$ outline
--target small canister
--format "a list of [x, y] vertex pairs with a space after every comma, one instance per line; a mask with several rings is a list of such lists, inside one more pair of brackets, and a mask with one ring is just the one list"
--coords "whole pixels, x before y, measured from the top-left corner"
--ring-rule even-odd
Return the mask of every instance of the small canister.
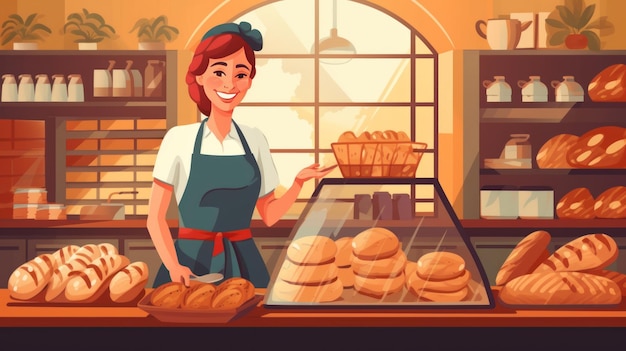
[[14, 204], [13, 207], [13, 219], [35, 219], [36, 217], [37, 210], [38, 206], [38, 204]]
[[13, 200], [13, 204], [42, 204], [47, 202], [47, 193], [46, 189], [42, 188], [19, 188], [14, 191]]
[[62, 204], [39, 204], [36, 211], [35, 219], [40, 220], [63, 220], [67, 219], [65, 206]]
[[519, 215], [518, 204], [518, 187], [507, 185], [491, 185], [482, 187], [480, 191], [480, 217], [484, 219], [517, 219]]
[[519, 188], [519, 217], [523, 219], [554, 219], [554, 191], [551, 187], [545, 186], [524, 186]]

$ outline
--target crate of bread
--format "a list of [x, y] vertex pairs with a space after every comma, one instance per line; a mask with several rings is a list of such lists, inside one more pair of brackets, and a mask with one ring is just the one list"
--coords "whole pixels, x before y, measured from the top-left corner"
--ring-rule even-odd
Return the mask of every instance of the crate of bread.
[[67, 245], [50, 254], [46, 253], [41, 254], [17, 267], [9, 277], [8, 288], [11, 300], [8, 305], [57, 305], [61, 304], [69, 306], [76, 305], [136, 305], [137, 301], [145, 295], [145, 288], [149, 275], [147, 263], [140, 261], [131, 262], [126, 256], [119, 254], [117, 248], [109, 243], [78, 245]]
[[342, 174], [346, 178], [389, 177], [414, 177], [427, 144], [419, 142], [412, 142], [405, 132], [399, 131], [386, 130], [386, 131], [363, 132], [357, 137], [352, 131], [347, 131], [341, 134], [337, 142], [330, 144]]
[[226, 323], [243, 315], [255, 307], [262, 299], [262, 295], [256, 295], [254, 285], [247, 279], [240, 277], [231, 277], [217, 284], [191, 280], [189, 287], [179, 282], [170, 282], [160, 285], [142, 299], [137, 305], [141, 309], [149, 313], [157, 319], [163, 322], [182, 323]]
[[616, 261], [619, 251], [618, 245], [612, 237], [603, 233], [594, 233], [580, 236], [561, 246], [552, 253], [548, 251], [551, 241], [551, 235], [545, 230], [536, 230], [526, 236], [515, 246], [498, 271], [495, 282], [500, 289], [499, 300], [505, 305], [517, 308], [562, 308], [604, 306], [618, 306], [626, 292], [626, 275], [610, 269], [609, 266]]

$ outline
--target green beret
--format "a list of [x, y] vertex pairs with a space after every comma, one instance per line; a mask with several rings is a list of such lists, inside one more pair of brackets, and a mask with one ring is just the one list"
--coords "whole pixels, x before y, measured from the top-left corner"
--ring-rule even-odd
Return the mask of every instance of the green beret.
[[250, 23], [243, 21], [239, 24], [233, 23], [226, 23], [218, 25], [206, 32], [202, 38], [202, 41], [212, 36], [227, 33], [231, 33], [236, 34], [242, 37], [250, 46], [254, 51], [260, 51], [263, 45], [263, 41], [261, 33], [256, 29], [252, 29]]

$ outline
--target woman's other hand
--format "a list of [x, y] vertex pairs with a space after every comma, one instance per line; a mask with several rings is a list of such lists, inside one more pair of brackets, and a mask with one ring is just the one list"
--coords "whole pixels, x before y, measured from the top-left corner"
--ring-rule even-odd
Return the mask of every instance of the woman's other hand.
[[168, 266], [169, 274], [170, 272], [170, 277], [172, 282], [179, 282], [184, 283], [184, 285], [188, 287], [190, 283], [190, 276], [194, 275], [190, 268], [182, 265], [176, 265], [176, 266], [171, 268], [171, 270]]
[[314, 178], [319, 179], [325, 176], [331, 172], [336, 166], [326, 167], [319, 168], [320, 164], [315, 163], [303, 169], [297, 174], [296, 178], [296, 182], [302, 184], [308, 180]]

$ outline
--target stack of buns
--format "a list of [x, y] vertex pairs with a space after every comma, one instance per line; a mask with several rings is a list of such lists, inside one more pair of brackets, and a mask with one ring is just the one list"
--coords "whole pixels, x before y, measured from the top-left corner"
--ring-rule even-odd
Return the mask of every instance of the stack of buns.
[[457, 302], [465, 300], [470, 294], [469, 284], [471, 280], [471, 274], [466, 268], [464, 259], [457, 254], [451, 252], [441, 251], [436, 251], [422, 255], [415, 264], [408, 265], [406, 271], [407, 276], [406, 281], [406, 288], [421, 301], [436, 302]]
[[324, 236], [304, 236], [291, 242], [286, 253], [286, 258], [281, 267], [271, 293], [274, 300], [278, 301], [308, 303], [330, 302], [339, 299], [343, 291], [343, 282], [338, 278], [339, 271], [335, 259], [337, 252], [337, 246], [334, 240]]
[[62, 248], [51, 254], [42, 254], [16, 268], [9, 278], [8, 285], [11, 298], [18, 300], [56, 303], [60, 302], [73, 303], [91, 303], [103, 297], [108, 301], [116, 303], [123, 303], [132, 301], [142, 295], [149, 275], [148, 268], [144, 262], [139, 261], [131, 263], [127, 257], [119, 254], [116, 247], [108, 243], [88, 244], [83, 246], [69, 245]]
[[594, 199], [589, 189], [584, 187], [576, 188], [565, 194], [559, 201], [556, 206], [556, 213], [559, 218], [578, 219], [609, 218], [626, 218], [626, 186], [613, 186], [604, 191]]
[[626, 275], [605, 269], [617, 258], [618, 248], [614, 240], [609, 236], [602, 233], [588, 234], [577, 238], [567, 243], [545, 258], [545, 254], [550, 241], [550, 234], [544, 231], [535, 231], [521, 240], [512, 251], [498, 272], [496, 284], [503, 287], [498, 296], [503, 303], [510, 305], [611, 305], [620, 303], [625, 292]]
[[362, 132], [358, 137], [351, 131], [347, 131], [341, 134], [337, 142], [331, 144], [337, 162], [344, 177], [413, 177], [423, 153], [413, 151], [414, 148], [425, 149], [427, 144], [412, 142], [405, 132], [399, 131], [385, 130], [387, 131]]
[[374, 227], [365, 230], [356, 235], [352, 241], [352, 269], [354, 273], [354, 289], [361, 294], [379, 299], [402, 290], [405, 282], [405, 275], [404, 271], [407, 261], [406, 255], [402, 250], [400, 243], [396, 235], [389, 230], [381, 227]]
[[626, 168], [626, 128], [617, 126], [601, 126], [590, 130], [584, 133], [580, 136], [569, 134], [559, 134], [554, 136], [545, 142], [539, 150], [536, 157], [537, 164], [539, 168], [588, 168], [619, 169]]
[[170, 282], [162, 284], [155, 289], [150, 296], [150, 304], [153, 306], [170, 309], [178, 309], [197, 310], [201, 309], [216, 310], [225, 310], [236, 309], [252, 299], [255, 295], [255, 286], [248, 280], [241, 277], [232, 277], [224, 281], [218, 285], [191, 280], [189, 287], [180, 282]]
[[588, 93], [591, 100], [595, 102], [626, 102], [626, 65], [619, 63], [608, 66], [598, 73], [591, 81], [588, 86]]
[[352, 247], [353, 237], [343, 237], [336, 240], [335, 241], [337, 248], [337, 253], [335, 258], [335, 262], [338, 268], [338, 276], [344, 288], [351, 288], [354, 286], [355, 276], [352, 267], [352, 262], [354, 258]]

